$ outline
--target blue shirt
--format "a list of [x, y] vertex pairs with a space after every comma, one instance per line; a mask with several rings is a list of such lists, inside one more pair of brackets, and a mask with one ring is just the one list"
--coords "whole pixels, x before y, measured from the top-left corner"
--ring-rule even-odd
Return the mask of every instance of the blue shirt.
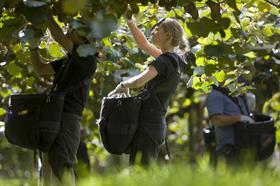
[[[240, 96], [237, 97], [238, 102], [240, 106], [240, 107], [235, 103], [227, 96], [223, 93], [217, 90], [213, 89], [211, 93], [208, 96], [207, 100], [206, 105], [208, 112], [209, 117], [210, 117], [214, 115], [229, 115], [227, 116], [236, 115], [241, 115], [241, 114], [245, 115], [249, 115], [249, 114], [246, 108], [246, 103], [242, 97]], [[216, 143], [216, 150], [219, 150], [223, 145], [228, 144], [233, 144], [235, 143], [233, 126], [223, 126], [219, 127], [215, 127]], [[242, 111], [241, 113], [240, 109], [241, 107]]]

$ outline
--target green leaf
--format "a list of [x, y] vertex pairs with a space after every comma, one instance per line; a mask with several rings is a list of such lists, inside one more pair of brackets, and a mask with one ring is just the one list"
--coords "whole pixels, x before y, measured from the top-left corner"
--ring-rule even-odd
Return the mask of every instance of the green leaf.
[[262, 30], [263, 34], [268, 37], [271, 37], [273, 34], [272, 28], [273, 29], [272, 25], [265, 25], [263, 29]]
[[27, 77], [26, 84], [27, 86], [32, 87], [33, 87], [34, 81], [35, 83], [35, 78], [33, 77], [29, 77], [28, 79]]
[[110, 38], [105, 38], [103, 39], [102, 40], [102, 41], [104, 45], [104, 46], [109, 47], [113, 46], [112, 45], [110, 40], [108, 39]]
[[258, 9], [262, 12], [268, 12], [269, 11], [271, 7], [268, 3], [264, 2], [259, 2], [258, 5]]
[[13, 17], [9, 17], [9, 19], [5, 19], [2, 23], [2, 25], [4, 26], [0, 27], [0, 42], [11, 42], [16, 40], [17, 41], [19, 37], [18, 36], [19, 31], [21, 30], [21, 26], [23, 25], [24, 21], [20, 18]]
[[218, 71], [213, 74], [213, 75], [217, 80], [219, 82], [223, 82], [225, 79], [225, 75], [226, 75], [224, 71], [222, 70], [220, 71]]
[[62, 53], [61, 48], [59, 44], [55, 42], [52, 42], [49, 46], [49, 53], [52, 57], [57, 58], [63, 57], [64, 55], [64, 53]]
[[201, 82], [199, 77], [194, 76], [193, 79], [192, 83], [192, 87], [196, 90], [199, 90], [201, 87]]
[[6, 112], [6, 110], [2, 108], [0, 108], [0, 116], [3, 116]]
[[188, 23], [187, 24], [187, 25], [191, 31], [191, 32], [193, 35], [197, 35], [203, 37], [207, 37], [207, 36], [210, 32], [215, 33], [219, 32], [218, 31], [218, 27], [220, 27], [212, 20], [208, 18], [204, 17], [198, 22]]
[[207, 56], [212, 57], [222, 57], [224, 53], [224, 51], [223, 47], [222, 47], [219, 45], [208, 45], [204, 47], [204, 51]]
[[84, 7], [85, 9], [86, 3], [87, 5], [87, 0], [64, 0], [63, 2], [62, 0], [63, 6], [62, 4], [64, 13], [69, 14], [75, 14], [79, 12], [77, 11], [81, 11]]
[[218, 19], [218, 23], [223, 29], [227, 29], [230, 25], [231, 21], [230, 19], [226, 17], [221, 17], [223, 18]]
[[228, 6], [232, 8], [239, 14], [241, 13], [239, 9], [237, 8], [236, 4], [236, 0], [226, 0], [226, 2], [228, 5]]
[[112, 31], [116, 30], [118, 27], [118, 25], [116, 17], [112, 14], [106, 14], [102, 11], [99, 11], [96, 16], [94, 20], [91, 21], [90, 26], [90, 32], [88, 36], [90, 38], [101, 39], [110, 35]]
[[44, 6], [34, 7], [23, 6], [23, 13], [26, 19], [31, 22], [31, 23], [35, 25], [39, 25], [45, 23], [47, 21], [48, 17], [48, 6]]
[[248, 52], [243, 55], [245, 56], [252, 59], [256, 58], [256, 54], [252, 51], [250, 52]]
[[272, 109], [278, 112], [280, 112], [280, 102], [272, 102], [271, 105]]
[[9, 73], [13, 76], [16, 76], [20, 74], [21, 72], [21, 68], [14, 63], [16, 62], [10, 62], [8, 66], [7, 65], [7, 69], [8, 73]]
[[205, 66], [205, 58], [204, 57], [200, 57], [195, 60], [197, 61], [195, 61], [197, 66]]
[[80, 45], [77, 49], [77, 54], [78, 52], [79, 56], [84, 57], [91, 56], [89, 55], [94, 55], [96, 53], [96, 49], [90, 44], [82, 44], [84, 45]]
[[196, 75], [200, 75], [204, 74], [204, 67], [202, 66], [197, 66], [199, 67], [195, 67], [193, 71], [194, 74]]

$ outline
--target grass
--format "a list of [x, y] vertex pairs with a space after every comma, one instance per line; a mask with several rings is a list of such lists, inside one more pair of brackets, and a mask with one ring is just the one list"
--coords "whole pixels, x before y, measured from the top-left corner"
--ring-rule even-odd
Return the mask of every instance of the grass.
[[114, 171], [105, 175], [95, 175], [79, 182], [78, 186], [85, 186], [89, 185], [98, 186], [189, 186], [187, 185], [194, 186], [276, 186], [279, 184], [280, 176], [280, 171], [278, 171], [263, 165], [245, 166], [232, 169], [227, 167], [222, 163], [215, 169], [211, 168], [205, 159], [200, 159], [197, 166], [191, 166], [186, 164], [168, 165], [159, 166], [154, 164], [147, 169], [145, 169], [138, 167], [124, 169], [118, 172]]
[[[112, 170], [108, 173], [99, 174], [94, 172], [90, 176], [79, 181], [77, 185], [80, 186], [153, 186], [228, 186], [275, 186], [279, 185], [280, 175], [280, 171], [275, 170], [266, 166], [260, 165], [239, 167], [234, 169], [227, 168], [225, 164], [221, 164], [215, 169], [209, 166], [205, 159], [201, 159], [196, 166], [192, 166], [183, 163], [179, 164], [159, 165], [154, 164], [147, 168], [142, 168], [137, 166], [123, 169], [121, 170]], [[27, 180], [14, 179], [10, 180], [6, 179], [0, 179], [0, 185], [7, 185], [11, 186], [16, 185], [35, 185], [36, 181], [31, 179]]]

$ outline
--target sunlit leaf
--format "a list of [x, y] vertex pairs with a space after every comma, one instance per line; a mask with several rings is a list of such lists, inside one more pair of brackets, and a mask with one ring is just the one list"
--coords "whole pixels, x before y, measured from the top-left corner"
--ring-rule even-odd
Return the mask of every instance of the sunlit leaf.
[[64, 55], [61, 50], [61, 48], [59, 44], [55, 42], [51, 42], [53, 43], [50, 43], [49, 48], [49, 52], [52, 57], [57, 58], [63, 57]]
[[269, 37], [273, 35], [272, 26], [271, 25], [267, 25], [263, 27], [265, 28], [262, 29], [262, 33], [263, 32], [265, 36]]
[[26, 84], [27, 86], [32, 87], [33, 87], [33, 86], [35, 79], [34, 77], [29, 77], [28, 79], [27, 77]]
[[218, 81], [219, 82], [223, 82], [225, 79], [225, 75], [226, 75], [224, 71], [222, 70], [220, 71], [218, 71], [213, 74], [213, 75]]
[[16, 76], [20, 74], [21, 70], [21, 69], [17, 64], [16, 66], [15, 62], [10, 62], [8, 66], [7, 65], [7, 70], [12, 76]]
[[75, 14], [79, 11], [81, 10], [86, 6], [87, 0], [64, 0], [62, 1], [63, 5], [62, 4], [63, 8], [63, 11], [67, 14]]
[[2, 108], [0, 108], [0, 116], [3, 116], [6, 112], [6, 110]]

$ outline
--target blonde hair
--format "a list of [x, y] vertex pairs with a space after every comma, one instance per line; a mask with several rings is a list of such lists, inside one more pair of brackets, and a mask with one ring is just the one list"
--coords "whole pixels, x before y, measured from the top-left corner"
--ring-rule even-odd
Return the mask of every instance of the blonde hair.
[[185, 36], [183, 27], [174, 19], [166, 18], [159, 26], [163, 28], [164, 31], [170, 33], [171, 35], [171, 45], [175, 47], [175, 52], [182, 56], [183, 58], [185, 55], [185, 53], [189, 51], [189, 43]]

